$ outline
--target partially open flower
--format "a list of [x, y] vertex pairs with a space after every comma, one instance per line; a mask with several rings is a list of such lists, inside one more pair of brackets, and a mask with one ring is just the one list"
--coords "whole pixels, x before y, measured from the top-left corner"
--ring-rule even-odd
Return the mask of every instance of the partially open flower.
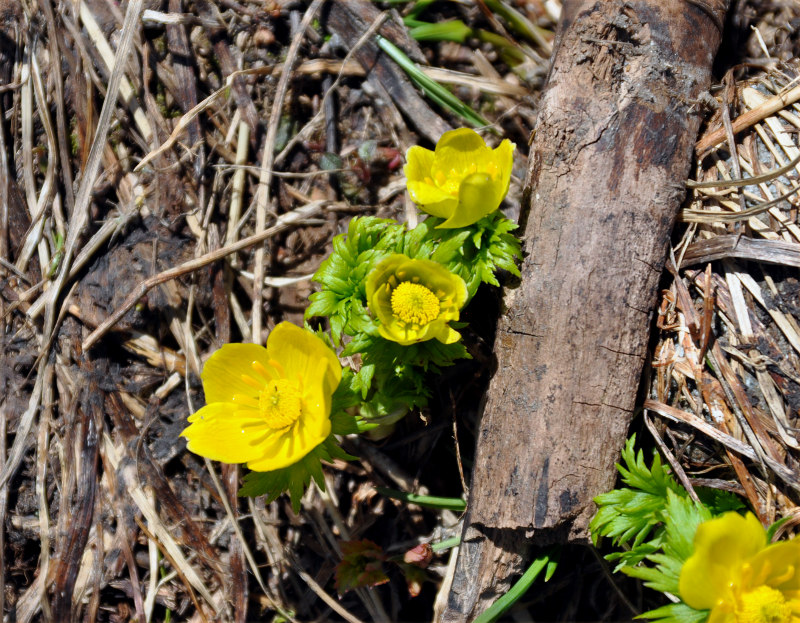
[[729, 512], [717, 518], [704, 522], [697, 529], [694, 552], [682, 567], [679, 584], [681, 598], [688, 605], [698, 610], [711, 609], [708, 623], [797, 623], [800, 619], [800, 542], [794, 540], [768, 544], [764, 528], [752, 513], [742, 516], [734, 512]]
[[412, 199], [428, 214], [445, 219], [439, 228], [456, 228], [471, 225], [497, 209], [508, 191], [512, 166], [512, 157], [515, 146], [506, 138], [493, 151], [474, 130], [462, 128], [444, 133], [433, 151], [414, 145], [407, 151], [407, 163], [404, 169], [407, 179], [407, 187]]
[[268, 338], [266, 348], [253, 344], [226, 344], [211, 356], [204, 366], [202, 377], [207, 405], [189, 417], [190, 425], [180, 434], [188, 439], [188, 449], [201, 456], [228, 463], [245, 463], [254, 471], [273, 471], [296, 463], [326, 439], [331, 431], [331, 398], [341, 379], [342, 367], [334, 352], [312, 332], [283, 321], [273, 329]]
[[367, 301], [370, 309], [380, 322], [379, 331], [384, 338], [405, 345], [421, 342], [435, 338], [444, 344], [457, 342], [461, 335], [447, 324], [451, 321], [458, 320], [460, 309], [467, 300], [467, 288], [462, 279], [434, 261], [411, 259], [401, 254], [394, 254], [384, 260], [369, 274], [366, 284]]

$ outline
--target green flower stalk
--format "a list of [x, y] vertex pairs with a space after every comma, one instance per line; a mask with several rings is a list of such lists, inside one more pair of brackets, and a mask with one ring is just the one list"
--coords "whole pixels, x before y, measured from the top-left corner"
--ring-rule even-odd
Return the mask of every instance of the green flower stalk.
[[462, 279], [434, 261], [422, 259], [411, 259], [402, 254], [393, 254], [384, 260], [369, 274], [366, 284], [366, 294], [369, 307], [380, 323], [379, 328], [380, 336], [404, 346], [436, 338], [444, 344], [452, 344], [460, 339], [460, 334], [449, 326], [449, 322], [458, 320], [460, 311], [467, 299], [467, 287]]
[[471, 225], [496, 210], [508, 192], [515, 145], [505, 138], [496, 149], [490, 149], [474, 130], [462, 128], [444, 133], [433, 151], [414, 145], [407, 151], [407, 163], [404, 169], [408, 182], [408, 189], [411, 197], [423, 211], [445, 220], [437, 227], [445, 229], [465, 227]]

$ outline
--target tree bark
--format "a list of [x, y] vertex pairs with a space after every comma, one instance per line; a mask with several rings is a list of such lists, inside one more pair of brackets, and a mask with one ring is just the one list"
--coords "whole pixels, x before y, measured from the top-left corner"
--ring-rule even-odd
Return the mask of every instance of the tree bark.
[[479, 433], [469, 503], [455, 575], [442, 621], [470, 621], [508, 589], [515, 575], [522, 572], [531, 547], [557, 542], [586, 542], [588, 523], [595, 510], [591, 498], [613, 487], [616, 474], [614, 465], [627, 434], [645, 358], [652, 315], [674, 221], [682, 199], [700, 121], [697, 98], [708, 89], [728, 0], [566, 0], [533, 143], [522, 208], [525, 256], [520, 285], [505, 292], [505, 312], [499, 323], [494, 350], [498, 366], [488, 390]]

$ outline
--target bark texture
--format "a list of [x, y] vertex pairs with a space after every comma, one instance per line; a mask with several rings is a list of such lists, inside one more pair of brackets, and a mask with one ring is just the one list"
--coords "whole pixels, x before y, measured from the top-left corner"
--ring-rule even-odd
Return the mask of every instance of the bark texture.
[[728, 0], [566, 0], [531, 153], [523, 207], [525, 254], [520, 285], [507, 291], [494, 349], [498, 367], [489, 387], [480, 428], [469, 505], [456, 572], [442, 621], [470, 621], [506, 590], [516, 574], [523, 571], [530, 545], [586, 540], [588, 523], [594, 511], [592, 497], [614, 486], [616, 460], [627, 433], [645, 357], [652, 314], [674, 220], [680, 206], [700, 121], [696, 100], [708, 87]]

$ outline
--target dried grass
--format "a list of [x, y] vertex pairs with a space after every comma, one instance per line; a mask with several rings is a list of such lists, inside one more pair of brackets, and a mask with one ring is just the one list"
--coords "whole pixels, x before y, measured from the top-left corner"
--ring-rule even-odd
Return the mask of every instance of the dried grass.
[[[447, 453], [452, 428], [462, 451], [471, 446], [475, 409], [466, 389], [486, 371], [480, 359], [446, 382], [457, 390], [433, 403], [429, 422], [409, 421], [384, 445], [349, 440], [362, 461], [327, 469], [328, 493], [311, 490], [298, 517], [283, 502], [237, 499], [238, 467], [210, 465], [187, 453], [177, 436], [188, 414], [202, 403], [198, 374], [204, 360], [226, 340], [262, 340], [265, 330], [284, 318], [299, 321], [311, 287], [307, 281], [353, 213], [415, 218], [403, 195], [402, 174], [391, 162], [414, 138], [396, 104], [375, 96], [374, 77], [354, 58], [370, 31], [346, 54], [320, 37], [318, 0], [301, 12], [294, 3], [172, 0], [156, 4], [132, 0], [121, 10], [106, 0], [0, 2], [0, 180], [0, 317], [3, 321], [0, 408], [0, 610], [17, 621], [132, 620], [243, 621], [281, 616], [286, 620], [422, 620], [441, 609], [455, 558], [436, 560], [420, 600], [428, 614], [416, 613], [399, 578], [380, 590], [334, 595], [332, 578], [342, 538], [379, 538], [391, 552], [458, 533], [458, 516], [403, 505], [375, 493], [375, 483], [420, 493], [461, 494], [460, 460]], [[746, 3], [758, 31], [749, 40], [756, 61], [728, 91], [739, 103], [714, 95], [731, 116], [729, 125], [709, 114], [708, 129], [698, 144], [697, 185], [685, 208], [661, 305], [646, 408], [658, 440], [685, 482], [741, 492], [766, 521], [791, 516], [786, 531], [799, 525], [797, 417], [800, 404], [800, 337], [797, 272], [800, 261], [797, 198], [800, 113], [796, 38], [782, 26], [800, 17], [800, 7]], [[425, 46], [436, 64], [425, 71], [474, 103], [519, 145], [509, 205], [518, 205], [537, 93], [545, 65], [515, 76], [488, 46], [479, 50], [451, 44]], [[528, 16], [551, 28], [555, 3], [531, 2]], [[335, 150], [346, 164], [342, 172], [322, 170], [320, 154]], [[364, 163], [357, 147], [376, 139], [380, 157]], [[484, 21], [480, 13], [455, 5], [444, 15]], [[758, 184], [730, 183], [744, 176], [757, 176]], [[532, 55], [547, 57], [547, 40]]]

